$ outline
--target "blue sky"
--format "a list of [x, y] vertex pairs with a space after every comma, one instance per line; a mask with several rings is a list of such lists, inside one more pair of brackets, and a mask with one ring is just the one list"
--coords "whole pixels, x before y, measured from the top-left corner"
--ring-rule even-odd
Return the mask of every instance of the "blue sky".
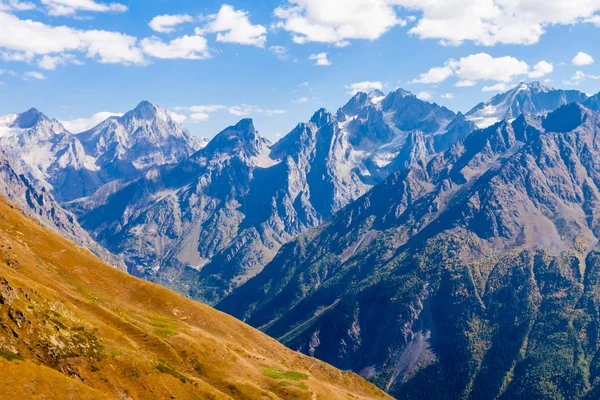
[[253, 117], [258, 130], [272, 141], [291, 130], [298, 122], [307, 120], [320, 106], [334, 111], [348, 100], [354, 90], [380, 88], [385, 92], [402, 87], [424, 98], [463, 112], [520, 81], [540, 80], [551, 86], [593, 93], [600, 91], [600, 41], [600, 0], [512, 0], [312, 0], [242, 1], [126, 0], [109, 3], [102, 0], [0, 0], [0, 115], [36, 107], [48, 115], [64, 121], [79, 120], [69, 126], [87, 126], [96, 112], [125, 112], [144, 99], [174, 111], [195, 135], [210, 137], [245, 116]]

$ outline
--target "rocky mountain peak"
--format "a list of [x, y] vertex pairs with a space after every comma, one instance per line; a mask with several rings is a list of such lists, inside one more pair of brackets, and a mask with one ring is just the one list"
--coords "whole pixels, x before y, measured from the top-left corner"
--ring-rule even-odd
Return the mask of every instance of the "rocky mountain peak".
[[325, 108], [321, 108], [311, 117], [310, 122], [319, 127], [319, 128], [327, 125], [333, 122], [334, 118], [332, 114], [328, 112]]
[[260, 136], [256, 130], [252, 119], [248, 118], [240, 120], [236, 125], [227, 128], [215, 136], [200, 153], [205, 156], [211, 154], [234, 154], [240, 152], [247, 156], [254, 156], [259, 154], [268, 145], [268, 141], [264, 138]]
[[125, 114], [122, 118], [127, 119], [135, 118], [141, 120], [150, 120], [162, 117], [161, 113], [162, 114], [167, 114], [164, 110], [149, 102], [144, 100], [137, 105], [134, 109]]
[[49, 120], [45, 115], [35, 108], [32, 108], [18, 115], [12, 126], [15, 128], [30, 129], [42, 121]]

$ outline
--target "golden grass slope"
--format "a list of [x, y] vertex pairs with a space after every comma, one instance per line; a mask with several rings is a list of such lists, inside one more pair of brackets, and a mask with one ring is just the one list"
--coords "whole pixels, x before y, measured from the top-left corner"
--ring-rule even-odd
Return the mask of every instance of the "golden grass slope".
[[354, 374], [340, 371], [326, 364], [293, 351], [254, 329], [209, 307], [187, 299], [164, 288], [132, 277], [105, 264], [85, 249], [77, 246], [25, 217], [2, 197], [0, 201], [0, 398], [91, 399], [373, 399], [388, 398], [383, 392]]

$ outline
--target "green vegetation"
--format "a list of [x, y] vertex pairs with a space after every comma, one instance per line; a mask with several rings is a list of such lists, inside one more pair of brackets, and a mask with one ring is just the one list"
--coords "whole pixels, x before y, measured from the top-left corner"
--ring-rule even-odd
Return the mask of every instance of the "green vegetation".
[[161, 373], [170, 375], [181, 381], [182, 383], [186, 383], [189, 379], [184, 375], [175, 370], [174, 368], [170, 366], [165, 362], [161, 360], [160, 360], [158, 364], [155, 368]]
[[16, 361], [14, 360], [20, 361], [24, 361], [25, 359], [24, 357], [20, 356], [20, 355], [7, 350], [3, 349], [0, 348], [0, 357], [2, 357], [9, 361]]
[[308, 375], [302, 373], [291, 371], [284, 371], [271, 367], [263, 367], [263, 374], [268, 377], [275, 379], [283, 379], [295, 381], [300, 381], [308, 379]]

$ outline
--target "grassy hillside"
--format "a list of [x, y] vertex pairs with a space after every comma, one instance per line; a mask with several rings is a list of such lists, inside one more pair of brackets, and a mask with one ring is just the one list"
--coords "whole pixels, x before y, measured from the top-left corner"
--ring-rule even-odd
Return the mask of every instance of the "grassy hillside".
[[0, 398], [91, 399], [341, 399], [372, 399], [387, 398], [385, 394], [353, 373], [340, 371], [326, 364], [288, 349], [274, 340], [227, 315], [185, 298], [159, 286], [133, 278], [101, 262], [88, 251], [73, 244], [25, 217], [9, 202], [0, 198], [0, 371]]

